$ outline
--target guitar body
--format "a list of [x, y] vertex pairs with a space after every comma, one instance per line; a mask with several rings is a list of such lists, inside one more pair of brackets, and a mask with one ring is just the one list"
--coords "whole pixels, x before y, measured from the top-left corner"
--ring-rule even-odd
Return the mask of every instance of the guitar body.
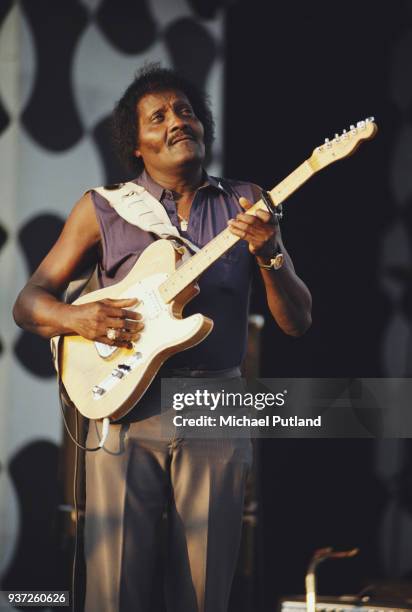
[[159, 293], [159, 287], [175, 270], [181, 258], [169, 240], [158, 240], [145, 250], [127, 276], [120, 283], [90, 293], [77, 299], [73, 304], [78, 305], [109, 298], [120, 299], [136, 297], [141, 301], [135, 309], [142, 314], [145, 326], [138, 341], [129, 349], [110, 346], [89, 340], [77, 335], [60, 336], [53, 340], [58, 349], [60, 375], [68, 396], [82, 415], [93, 420], [107, 417], [117, 420], [129, 412], [143, 395], [164, 362], [174, 354], [199, 344], [212, 330], [214, 321], [198, 313], [182, 319], [183, 307], [200, 291], [195, 283], [188, 286], [171, 303], [165, 303]]

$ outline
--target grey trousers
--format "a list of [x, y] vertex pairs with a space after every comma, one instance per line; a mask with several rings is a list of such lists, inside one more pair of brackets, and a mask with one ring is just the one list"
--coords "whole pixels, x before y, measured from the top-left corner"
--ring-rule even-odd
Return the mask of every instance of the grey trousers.
[[[168, 516], [168, 552], [165, 583], [165, 594], [168, 612], [226, 612], [239, 547], [245, 482], [252, 455], [249, 438], [200, 439], [183, 437], [173, 427], [167, 436], [159, 435], [159, 416], [146, 401], [146, 408], [141, 411], [137, 420], [112, 425], [104, 449], [86, 455], [86, 496], [85, 551], [87, 577], [85, 612], [150, 612], [150, 600], [153, 588], [161, 588], [154, 575], [159, 539], [159, 526], [165, 510]], [[99, 441], [101, 423], [91, 422], [86, 445], [95, 446]]]

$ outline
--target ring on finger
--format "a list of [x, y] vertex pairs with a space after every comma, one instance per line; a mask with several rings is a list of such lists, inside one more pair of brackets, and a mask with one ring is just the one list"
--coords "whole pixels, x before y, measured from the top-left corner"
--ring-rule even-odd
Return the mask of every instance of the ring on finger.
[[116, 340], [118, 336], [118, 333], [116, 329], [112, 328], [108, 327], [110, 328], [107, 328], [106, 333], [107, 338], [112, 341]]

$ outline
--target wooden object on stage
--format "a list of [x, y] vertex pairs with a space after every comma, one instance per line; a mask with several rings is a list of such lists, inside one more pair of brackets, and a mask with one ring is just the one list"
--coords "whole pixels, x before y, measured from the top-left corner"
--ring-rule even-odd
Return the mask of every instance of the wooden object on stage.
[[[316, 612], [410, 612], [412, 609], [412, 602], [388, 601], [375, 601], [369, 597], [343, 596], [341, 597], [318, 597], [316, 604]], [[306, 599], [304, 595], [287, 598], [284, 598], [280, 601], [279, 612], [307, 612]]]

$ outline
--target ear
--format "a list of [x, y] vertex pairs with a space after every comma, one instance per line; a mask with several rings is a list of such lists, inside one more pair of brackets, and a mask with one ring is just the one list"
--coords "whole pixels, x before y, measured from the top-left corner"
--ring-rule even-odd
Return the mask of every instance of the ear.
[[134, 151], [134, 155], [137, 159], [138, 158], [142, 157], [139, 149], [135, 149]]

